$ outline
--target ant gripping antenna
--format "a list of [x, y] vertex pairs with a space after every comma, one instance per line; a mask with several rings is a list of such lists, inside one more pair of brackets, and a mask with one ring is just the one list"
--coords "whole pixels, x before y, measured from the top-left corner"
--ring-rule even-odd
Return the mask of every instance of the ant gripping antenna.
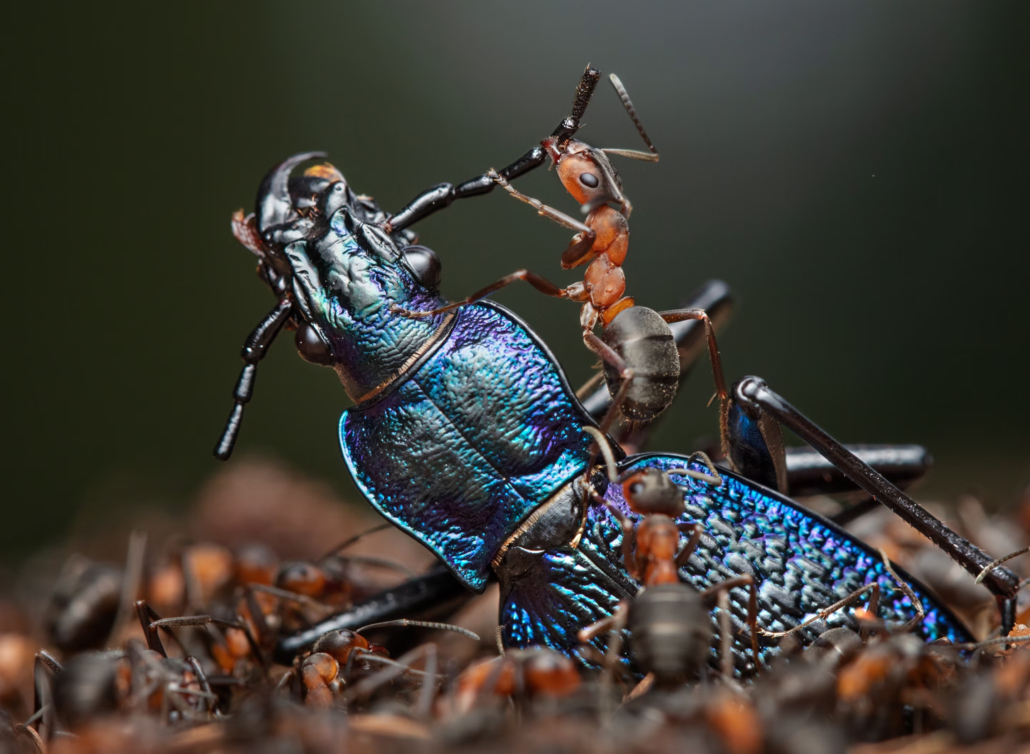
[[609, 78], [623, 105], [645, 143], [649, 149], [650, 153], [634, 150], [610, 149], [602, 149], [607, 154], [616, 155], [644, 161], [655, 162], [659, 161], [659, 155], [644, 128], [629, 97], [628, 92], [616, 74], [612, 73]]

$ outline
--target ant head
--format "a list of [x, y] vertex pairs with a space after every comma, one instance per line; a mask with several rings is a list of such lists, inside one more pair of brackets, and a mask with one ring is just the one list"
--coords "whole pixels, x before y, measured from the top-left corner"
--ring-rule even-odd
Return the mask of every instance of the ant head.
[[623, 495], [632, 510], [640, 515], [664, 515], [674, 519], [684, 511], [684, 493], [682, 488], [675, 484], [667, 474], [656, 468], [648, 468], [630, 475], [622, 484]]
[[625, 209], [629, 204], [623, 192], [620, 177], [608, 158], [602, 151], [577, 140], [569, 140], [558, 154], [555, 163], [558, 175], [566, 189], [578, 203], [595, 208], [610, 201]]

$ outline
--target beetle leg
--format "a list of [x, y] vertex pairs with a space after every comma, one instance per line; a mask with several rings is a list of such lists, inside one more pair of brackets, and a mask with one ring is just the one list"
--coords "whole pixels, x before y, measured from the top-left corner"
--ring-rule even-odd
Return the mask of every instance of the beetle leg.
[[[993, 560], [987, 553], [954, 532], [805, 416], [759, 378], [751, 376], [743, 379], [733, 386], [730, 401], [740, 403], [754, 412], [766, 412], [776, 420], [785, 425], [842, 471], [845, 475], [925, 536], [974, 576], [978, 576]], [[1011, 570], [999, 566], [989, 572], [983, 581], [997, 598], [1002, 611], [1004, 634], [1011, 630], [1014, 617], [1014, 602], [1020, 580]]]

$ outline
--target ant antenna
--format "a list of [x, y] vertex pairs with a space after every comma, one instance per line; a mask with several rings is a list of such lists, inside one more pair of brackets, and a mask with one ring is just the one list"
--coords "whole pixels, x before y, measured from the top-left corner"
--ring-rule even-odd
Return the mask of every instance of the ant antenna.
[[629, 97], [628, 92], [616, 74], [612, 73], [609, 78], [623, 105], [645, 143], [649, 149], [650, 153], [634, 150], [610, 149], [602, 149], [601, 151], [607, 154], [616, 155], [649, 162], [655, 162], [659, 161], [659, 155], [644, 128]]

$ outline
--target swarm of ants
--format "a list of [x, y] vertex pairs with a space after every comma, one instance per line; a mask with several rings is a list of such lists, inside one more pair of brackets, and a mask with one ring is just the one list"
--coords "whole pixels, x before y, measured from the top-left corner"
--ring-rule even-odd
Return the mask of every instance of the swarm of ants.
[[[1030, 609], [1022, 610], [1010, 639], [997, 638], [996, 611], [989, 594], [888, 515], [868, 515], [852, 525], [891, 558], [922, 578], [984, 639], [976, 645], [927, 644], [900, 626], [886, 625], [868, 608], [855, 609], [859, 629], [833, 628], [806, 646], [796, 633], [783, 636], [776, 657], [752, 678], [739, 678], [719, 655], [723, 643], [708, 614], [719, 601], [689, 600], [671, 613], [660, 605], [675, 579], [644, 576], [647, 587], [621, 618], [633, 663], [596, 656], [585, 643], [582, 663], [543, 648], [502, 651], [495, 642], [496, 592], [488, 592], [441, 622], [413, 620], [327, 633], [289, 665], [275, 664], [272, 649], [279, 638], [322, 619], [431, 561], [403, 536], [352, 516], [317, 488], [270, 465], [242, 464], [213, 481], [185, 525], [154, 524], [121, 538], [120, 552], [76, 554], [54, 570], [45, 557], [28, 563], [7, 587], [0, 614], [0, 752], [338, 752], [353, 747], [434, 751], [604, 751], [789, 752], [1009, 751], [1030, 739], [1030, 647], [1020, 642], [1030, 635]], [[1016, 552], [1030, 536], [1030, 494], [1013, 520], [987, 515], [973, 498], [962, 500], [952, 523], [972, 539]], [[660, 545], [647, 550], [640, 532], [626, 554], [643, 573], [664, 574]], [[651, 504], [653, 530], [662, 528], [655, 504], [668, 480], [628, 480], [643, 508]]]

